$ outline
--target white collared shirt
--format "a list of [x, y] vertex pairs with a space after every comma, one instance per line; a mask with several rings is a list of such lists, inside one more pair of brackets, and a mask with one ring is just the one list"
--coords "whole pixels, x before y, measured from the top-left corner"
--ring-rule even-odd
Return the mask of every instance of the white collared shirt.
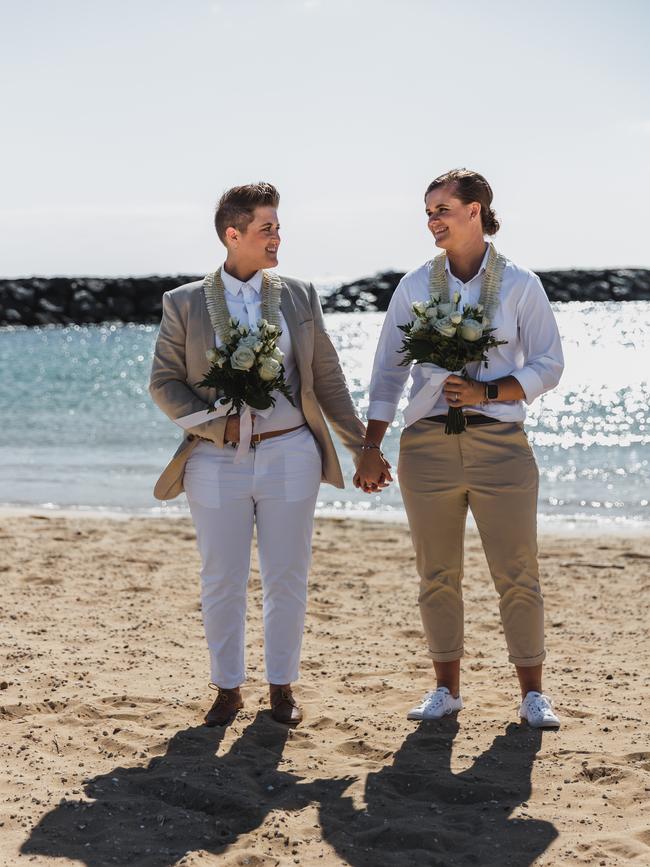
[[[283, 363], [285, 371], [285, 380], [297, 406], [292, 406], [284, 395], [274, 391], [276, 402], [268, 417], [256, 416], [254, 426], [254, 432], [260, 433], [273, 430], [284, 430], [306, 423], [301, 409], [300, 396], [300, 376], [296, 364], [287, 323], [280, 310], [280, 322], [282, 330], [278, 345], [284, 355]], [[259, 270], [245, 283], [232, 276], [222, 267], [221, 274], [226, 291], [225, 296], [230, 315], [242, 324], [256, 324], [262, 317], [261, 291], [263, 272]], [[221, 344], [219, 337], [215, 334], [215, 343], [218, 348]], [[250, 299], [247, 305], [245, 299], [246, 295]]]
[[[509, 341], [488, 351], [488, 368], [477, 362], [466, 365], [469, 376], [477, 381], [489, 381], [512, 375], [521, 383], [527, 405], [558, 384], [564, 367], [563, 355], [558, 329], [549, 301], [538, 277], [533, 273], [507, 260], [502, 282], [498, 306], [492, 317], [495, 338]], [[412, 380], [408, 406], [435, 375], [440, 380], [441, 369], [434, 365], [399, 366], [403, 356], [399, 354], [404, 335], [397, 326], [412, 322], [414, 317], [411, 307], [414, 301], [429, 301], [429, 280], [432, 259], [404, 276], [393, 294], [379, 339], [370, 385], [367, 418], [392, 423], [405, 385], [410, 373]], [[487, 247], [479, 272], [465, 284], [450, 272], [448, 257], [446, 264], [450, 298], [457, 290], [460, 294], [460, 307], [478, 304], [483, 274], [486, 270], [488, 251]], [[465, 411], [481, 413], [503, 421], [523, 421], [525, 417], [524, 401], [495, 402], [465, 407]], [[420, 401], [415, 413], [405, 410], [409, 424], [428, 416], [446, 414], [449, 406], [439, 389], [432, 389], [433, 396], [430, 401]]]

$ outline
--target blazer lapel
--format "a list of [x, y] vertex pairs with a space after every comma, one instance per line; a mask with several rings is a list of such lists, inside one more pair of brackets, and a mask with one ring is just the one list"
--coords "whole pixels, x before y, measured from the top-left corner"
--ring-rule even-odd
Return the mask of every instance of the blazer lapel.
[[204, 293], [203, 290], [200, 294], [201, 303], [200, 307], [201, 327], [201, 331], [204, 351], [215, 348], [215, 335], [208, 310]]
[[292, 293], [287, 284], [282, 282], [282, 293], [280, 303], [280, 308], [286, 322], [291, 340], [293, 351], [296, 359], [299, 372], [302, 376], [305, 362], [304, 355], [305, 344], [298, 319], [298, 315]]
[[[202, 379], [208, 369], [209, 365], [206, 356], [207, 350], [215, 348], [215, 337], [204, 294], [202, 290], [198, 295], [199, 306], [198, 315], [199, 320], [198, 325], [198, 336], [200, 340], [200, 352], [198, 356], [199, 360], [200, 370], [194, 371], [193, 373], [195, 381]], [[208, 399], [214, 399], [216, 392], [214, 389], [205, 389]]]

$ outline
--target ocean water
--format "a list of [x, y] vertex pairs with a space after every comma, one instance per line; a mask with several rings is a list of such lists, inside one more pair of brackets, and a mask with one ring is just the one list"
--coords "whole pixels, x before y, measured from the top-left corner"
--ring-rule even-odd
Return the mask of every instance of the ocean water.
[[[151, 357], [157, 329], [153, 326], [125, 325], [0, 329], [0, 504], [52, 508], [88, 508], [144, 514], [174, 514], [188, 511], [184, 496], [164, 505], [154, 500], [151, 492], [156, 479], [181, 437], [180, 431], [152, 404], [147, 389]], [[558, 527], [650, 527], [650, 302], [573, 303], [554, 305], [567, 359], [561, 386], [530, 406], [527, 427], [540, 468], [540, 514], [543, 521]], [[330, 314], [326, 318], [359, 411], [364, 413], [374, 350], [384, 315], [376, 313]], [[372, 497], [359, 493], [350, 485], [343, 491], [322, 485], [318, 508], [321, 513], [402, 519], [404, 515], [398, 484]], [[385, 452], [396, 466], [401, 413], [386, 436]], [[338, 448], [348, 480], [353, 466], [345, 450]]]

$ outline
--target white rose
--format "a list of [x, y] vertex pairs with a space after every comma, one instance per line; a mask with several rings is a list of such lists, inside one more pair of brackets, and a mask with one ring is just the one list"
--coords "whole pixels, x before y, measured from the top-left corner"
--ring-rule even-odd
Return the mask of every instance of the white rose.
[[215, 349], [213, 348], [206, 351], [206, 357], [209, 362], [213, 363], [217, 361], [221, 354]]
[[429, 319], [433, 319], [437, 318], [438, 314], [438, 307], [435, 305], [428, 307], [426, 311], [426, 315]]
[[453, 299], [454, 304], [458, 304], [458, 303], [460, 300], [460, 294], [457, 290], [454, 294]]
[[460, 331], [462, 338], [470, 342], [476, 341], [483, 335], [483, 326], [475, 320], [471, 319], [466, 319], [462, 325]]
[[260, 330], [264, 329], [269, 324], [267, 320], [264, 318], [262, 318], [258, 320], [257, 325]]
[[271, 357], [273, 358], [279, 362], [283, 362], [282, 361], [284, 357], [284, 353], [278, 348], [280, 347], [274, 347], [273, 352], [272, 350]]
[[440, 301], [441, 296], [439, 292], [433, 292], [435, 293], [431, 293], [431, 299], [433, 303], [438, 304]]
[[244, 325], [240, 325], [238, 330], [240, 334], [244, 336], [248, 334], [248, 328]]
[[482, 304], [478, 304], [477, 309], [477, 310], [479, 313], [483, 313], [484, 308]]
[[237, 328], [239, 324], [238, 320], [233, 317], [229, 317], [229, 325], [233, 328]]
[[247, 346], [253, 349], [258, 342], [258, 335], [252, 333], [243, 337], [239, 342], [239, 346]]
[[454, 336], [456, 332], [456, 327], [451, 321], [450, 317], [445, 317], [434, 324], [434, 329], [443, 336], [450, 337]]
[[260, 378], [265, 381], [270, 381], [275, 379], [279, 375], [281, 368], [280, 362], [271, 357], [266, 356], [260, 359], [258, 367]]
[[416, 315], [420, 316], [426, 314], [426, 303], [417, 301], [412, 304], [412, 310]]
[[444, 303], [438, 305], [438, 309], [439, 313], [443, 316], [449, 316], [452, 312], [454, 306], [450, 303]]
[[250, 347], [240, 344], [231, 356], [230, 363], [233, 369], [240, 370], [248, 370], [252, 368], [255, 362], [255, 353]]
[[457, 313], [453, 313], [450, 317], [451, 321], [454, 325], [458, 325], [460, 324], [462, 320], [462, 316], [460, 313], [456, 312]]
[[429, 328], [429, 321], [421, 319], [416, 319], [411, 328], [410, 333], [413, 334], [417, 334], [426, 333]]

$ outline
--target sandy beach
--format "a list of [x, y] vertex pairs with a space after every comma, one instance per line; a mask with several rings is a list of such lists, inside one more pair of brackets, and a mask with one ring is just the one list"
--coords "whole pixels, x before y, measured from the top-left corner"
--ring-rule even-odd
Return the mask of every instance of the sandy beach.
[[270, 719], [263, 680], [260, 581], [254, 561], [249, 601], [248, 663], [244, 710], [225, 732], [200, 725], [211, 699], [198, 597], [198, 560], [190, 521], [24, 514], [0, 516], [0, 570], [3, 580], [0, 732], [3, 760], [0, 830], [2, 864], [228, 865], [601, 865], [650, 864], [650, 684], [647, 600], [650, 589], [650, 540], [645, 536], [542, 536], [540, 553], [547, 612], [547, 690], [564, 721], [560, 732], [540, 734], [519, 723], [514, 672], [507, 662], [495, 595], [477, 536], [468, 537], [466, 579], [467, 654], [464, 663], [464, 711], [440, 723], [408, 723], [405, 712], [433, 683], [420, 629], [414, 563], [407, 526], [326, 518], [317, 523], [302, 673], [296, 692], [307, 714], [303, 724], [291, 732]]

